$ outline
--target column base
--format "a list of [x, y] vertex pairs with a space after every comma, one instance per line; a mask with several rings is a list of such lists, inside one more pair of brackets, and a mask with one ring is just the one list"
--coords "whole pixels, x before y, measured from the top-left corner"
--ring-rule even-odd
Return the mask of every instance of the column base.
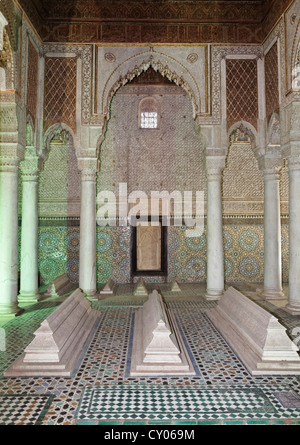
[[287, 312], [292, 315], [299, 316], [300, 314], [300, 305], [293, 305], [292, 303], [288, 303], [283, 309]]
[[97, 292], [96, 290], [86, 290], [82, 289], [83, 292], [88, 299], [94, 301], [98, 301], [97, 294], [96, 296]]
[[214, 289], [207, 289], [206, 292], [205, 296], [206, 300], [218, 300], [222, 297], [224, 293], [224, 289], [220, 290]]
[[41, 297], [39, 293], [33, 292], [24, 292], [20, 291], [20, 293], [17, 298], [18, 298], [18, 302], [20, 306], [29, 305], [29, 304], [31, 305], [38, 302], [39, 301]]
[[25, 311], [17, 305], [15, 304], [0, 304], [0, 324], [2, 324], [16, 317], [16, 316], [21, 314], [21, 313]]
[[282, 291], [283, 290], [264, 289], [261, 294], [262, 298], [266, 299], [267, 300], [280, 300], [287, 299]]

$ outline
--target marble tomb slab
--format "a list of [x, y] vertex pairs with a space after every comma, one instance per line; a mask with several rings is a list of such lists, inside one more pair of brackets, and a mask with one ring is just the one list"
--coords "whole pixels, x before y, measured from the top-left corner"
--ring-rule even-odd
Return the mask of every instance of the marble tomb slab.
[[144, 376], [153, 375], [157, 376], [166, 375], [195, 375], [196, 373], [194, 369], [172, 312], [168, 312], [160, 294], [155, 289], [150, 295], [144, 306], [136, 311], [135, 316], [130, 375], [133, 376]]
[[72, 294], [49, 315], [41, 324], [34, 334], [35, 338], [25, 349], [23, 353], [4, 373], [4, 377], [17, 376], [72, 376], [78, 367], [78, 363], [90, 336], [95, 328], [100, 316], [100, 312], [91, 308], [90, 302], [85, 298], [83, 293], [80, 289], [76, 289]]
[[207, 312], [208, 317], [223, 336], [252, 375], [300, 375], [300, 364], [299, 349], [286, 333], [286, 328], [279, 323], [278, 319], [249, 298], [245, 296], [234, 288], [229, 287], [219, 301], [217, 306]]

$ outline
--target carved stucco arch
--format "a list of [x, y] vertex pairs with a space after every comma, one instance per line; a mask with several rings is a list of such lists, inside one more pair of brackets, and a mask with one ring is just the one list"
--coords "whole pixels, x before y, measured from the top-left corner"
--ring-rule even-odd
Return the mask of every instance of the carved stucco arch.
[[18, 34], [20, 23], [17, 16], [16, 12], [14, 10], [12, 2], [7, 0], [2, 0], [0, 6], [0, 11], [7, 22], [4, 26], [2, 30], [3, 46], [1, 49], [0, 62], [0, 66], [4, 69], [5, 73], [5, 77], [6, 89], [8, 90], [12, 89], [17, 90], [19, 85], [15, 84], [18, 80], [15, 71], [17, 66], [18, 66], [17, 62], [19, 46], [19, 39]]
[[228, 146], [227, 153], [234, 140], [235, 135], [238, 131], [249, 137], [251, 146], [252, 149], [256, 158], [258, 158], [261, 154], [257, 146], [258, 135], [256, 129], [249, 122], [245, 121], [238, 121], [230, 127], [227, 133], [228, 137]]
[[76, 155], [77, 157], [77, 148], [78, 146], [76, 134], [74, 132], [69, 126], [63, 123], [57, 123], [52, 125], [48, 128], [44, 134], [44, 140], [42, 153], [38, 154], [42, 157], [43, 165], [49, 154], [50, 148], [50, 144], [53, 137], [59, 130], [67, 132], [70, 136], [72, 138], [73, 146], [75, 150]]
[[267, 144], [273, 146], [279, 146], [281, 142], [281, 139], [280, 118], [278, 113], [273, 113], [270, 119], [267, 130]]
[[200, 108], [200, 90], [194, 77], [187, 67], [171, 56], [155, 51], [149, 50], [133, 56], [122, 61], [109, 75], [104, 85], [101, 97], [102, 108], [101, 112], [107, 120], [109, 116], [110, 103], [114, 95], [119, 88], [132, 80], [151, 67], [176, 85], [182, 87], [187, 93], [191, 100], [193, 109], [193, 113], [194, 119], [199, 112]]

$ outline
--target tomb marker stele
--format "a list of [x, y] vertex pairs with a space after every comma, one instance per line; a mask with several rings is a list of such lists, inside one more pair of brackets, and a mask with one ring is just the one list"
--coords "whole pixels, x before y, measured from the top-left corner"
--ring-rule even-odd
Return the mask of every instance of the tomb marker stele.
[[146, 288], [144, 280], [141, 278], [140, 278], [137, 283], [135, 287], [134, 292], [133, 291], [134, 296], [148, 296], [148, 292]]
[[100, 292], [100, 295], [113, 295], [115, 286], [115, 282], [111, 279], [110, 279], [103, 288]]
[[45, 292], [44, 296], [54, 296], [54, 297], [58, 296], [62, 296], [68, 289], [71, 283], [69, 276], [66, 274], [62, 274], [62, 275], [55, 278], [49, 285], [46, 292]]

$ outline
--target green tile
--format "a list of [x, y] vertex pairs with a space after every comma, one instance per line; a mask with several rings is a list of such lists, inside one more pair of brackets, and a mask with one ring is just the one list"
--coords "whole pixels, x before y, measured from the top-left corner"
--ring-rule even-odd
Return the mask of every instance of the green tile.
[[273, 425], [287, 425], [291, 423], [289, 420], [272, 420], [271, 423]]
[[125, 420], [124, 423], [124, 425], [146, 425], [147, 423], [147, 421], [145, 420]]
[[78, 425], [97, 425], [98, 423], [97, 421], [91, 420], [80, 420], [75, 423]]
[[252, 425], [250, 424], [255, 425], [269, 425], [272, 423], [268, 420], [249, 420], [248, 418], [247, 423], [247, 424]]
[[170, 425], [173, 423], [170, 421], [154, 420], [149, 420], [148, 423], [148, 425]]
[[245, 421], [243, 420], [224, 420], [222, 423], [222, 424], [227, 425], [238, 425], [245, 424]]
[[100, 420], [99, 422], [98, 420], [98, 425], [122, 425], [123, 423], [123, 421], [121, 420]]
[[174, 420], [172, 423], [172, 424], [177, 425], [196, 425], [197, 423], [197, 421], [195, 420]]
[[218, 423], [220, 426], [222, 422], [219, 420], [198, 420], [197, 423], [199, 425], [217, 425]]

